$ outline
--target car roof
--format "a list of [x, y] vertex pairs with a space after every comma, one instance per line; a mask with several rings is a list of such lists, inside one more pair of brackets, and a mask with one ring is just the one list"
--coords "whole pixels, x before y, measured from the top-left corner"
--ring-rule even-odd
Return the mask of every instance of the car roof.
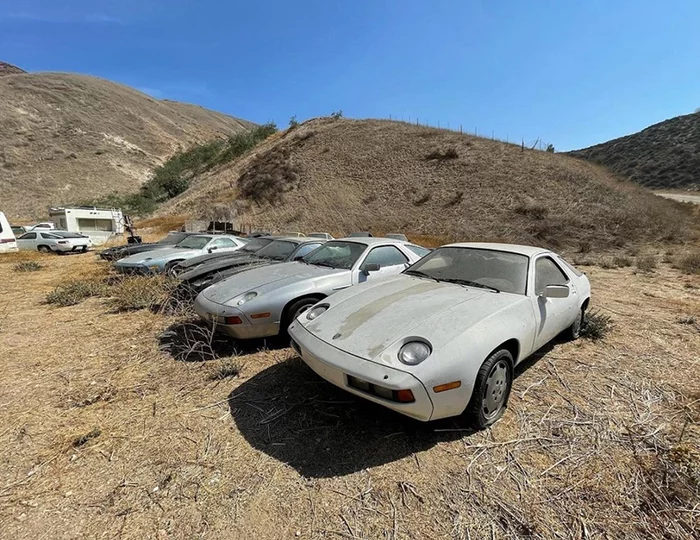
[[328, 243], [333, 242], [344, 241], [351, 242], [368, 245], [369, 246], [377, 244], [385, 244], [404, 245], [408, 243], [404, 241], [390, 238], [378, 237], [348, 237], [344, 238], [340, 238], [328, 241]]
[[440, 247], [453, 247], [472, 248], [488, 250], [501, 251], [515, 253], [531, 257], [544, 253], [549, 253], [549, 250], [540, 247], [502, 243], [492, 243], [469, 242], [465, 243], [457, 243], [449, 244]]

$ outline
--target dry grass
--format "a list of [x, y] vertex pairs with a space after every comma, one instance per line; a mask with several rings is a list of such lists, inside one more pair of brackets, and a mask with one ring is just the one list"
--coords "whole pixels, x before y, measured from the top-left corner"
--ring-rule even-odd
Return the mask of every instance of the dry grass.
[[[372, 120], [318, 119], [303, 123], [297, 130], [313, 131], [314, 135], [300, 142], [296, 130], [283, 134], [274, 142], [266, 141], [251, 155], [213, 174], [200, 177], [188, 191], [163, 206], [161, 214], [188, 214], [205, 217], [211, 214], [213, 200], [220, 204], [236, 204], [240, 225], [269, 230], [323, 230], [347, 232], [362, 230], [394, 230], [408, 234], [512, 242], [571, 248], [587, 245], [589, 250], [618, 249], [624, 245], [690, 241], [700, 222], [691, 207], [656, 196], [614, 176], [593, 164], [558, 154], [524, 150], [517, 146], [457, 133], [396, 122]], [[454, 148], [457, 156], [450, 159], [424, 159], [436, 149]], [[293, 177], [285, 172], [287, 166], [293, 169]]]
[[650, 272], [655, 270], [658, 266], [656, 257], [653, 255], [646, 255], [637, 258], [636, 265], [639, 270], [645, 272]]
[[678, 266], [684, 273], [689, 274], [700, 275], [700, 252], [695, 252], [683, 256], [679, 259]]
[[57, 73], [33, 73], [0, 77], [0, 118], [4, 119], [0, 134], [0, 176], [2, 180], [2, 208], [9, 218], [45, 219], [48, 206], [98, 199], [114, 192], [135, 192], [150, 176], [153, 168], [161, 164], [164, 159], [194, 143], [226, 136], [252, 126], [248, 122], [188, 104], [155, 99], [123, 85], [88, 76]]
[[12, 269], [17, 272], [32, 272], [41, 270], [44, 267], [36, 261], [26, 261], [15, 264]]
[[188, 219], [188, 216], [182, 215], [175, 215], [173, 216], [162, 216], [138, 221], [134, 224], [137, 230], [138, 231], [142, 229], [148, 230], [149, 233], [163, 235], [174, 230], [180, 230]]
[[10, 260], [0, 259], [0, 315], [0, 344], [4, 377], [0, 378], [0, 528], [2, 536], [15, 539], [99, 537], [108, 532], [123, 538], [469, 538], [692, 538], [699, 526], [700, 392], [697, 385], [700, 333], [691, 324], [678, 324], [678, 316], [700, 317], [700, 280], [664, 266], [649, 274], [620, 269], [586, 268], [594, 289], [594, 309], [613, 318], [614, 328], [603, 340], [553, 344], [519, 369], [506, 416], [489, 431], [473, 434], [457, 420], [421, 425], [343, 393], [316, 377], [287, 349], [263, 343], [234, 348], [186, 320], [145, 310], [114, 314], [106, 300], [97, 299], [61, 309], [47, 309], [42, 298], [63, 281], [103, 275], [105, 266], [93, 257], [45, 257], [43, 272], [15, 274]]

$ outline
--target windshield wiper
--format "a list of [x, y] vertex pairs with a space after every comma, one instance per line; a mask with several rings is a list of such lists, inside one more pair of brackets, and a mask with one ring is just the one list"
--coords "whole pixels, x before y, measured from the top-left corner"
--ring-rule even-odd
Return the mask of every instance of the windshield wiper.
[[320, 261], [322, 262], [308, 262], [308, 264], [319, 266], [332, 268], [336, 268], [333, 264], [326, 262]]
[[405, 270], [403, 273], [407, 275], [411, 275], [419, 277], [423, 277], [429, 279], [439, 282], [440, 280], [423, 272], [416, 270]]
[[473, 281], [455, 278], [443, 278], [439, 280], [441, 281], [463, 285], [469, 286], [491, 290], [495, 292], [500, 293], [501, 291], [494, 287], [483, 284]]

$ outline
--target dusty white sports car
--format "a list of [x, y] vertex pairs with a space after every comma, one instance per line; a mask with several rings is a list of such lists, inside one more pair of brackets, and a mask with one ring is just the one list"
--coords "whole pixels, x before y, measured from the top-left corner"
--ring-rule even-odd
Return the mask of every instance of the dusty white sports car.
[[558, 255], [542, 248], [502, 244], [462, 243], [440, 247], [396, 276], [347, 289], [323, 300], [300, 315], [289, 328], [293, 348], [320, 377], [350, 392], [422, 421], [466, 414], [475, 428], [482, 429], [498, 421], [506, 408], [516, 365], [562, 332], [574, 339], [579, 336], [584, 314], [590, 299], [590, 285], [588, 279]]

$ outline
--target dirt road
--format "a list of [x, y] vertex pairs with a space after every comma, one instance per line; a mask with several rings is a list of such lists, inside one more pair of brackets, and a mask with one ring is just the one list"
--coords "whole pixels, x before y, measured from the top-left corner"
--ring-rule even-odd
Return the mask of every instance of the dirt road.
[[658, 195], [662, 197], [683, 202], [688, 202], [696, 204], [700, 204], [700, 194], [672, 193], [654, 192]]
[[[683, 276], [665, 264], [652, 273], [635, 273], [633, 268], [608, 269], [584, 267], [593, 282], [593, 308], [614, 318], [614, 331], [602, 342], [582, 340], [550, 346], [520, 368], [506, 416], [490, 431], [473, 434], [455, 421], [429, 425], [415, 423], [343, 393], [312, 375], [288, 349], [240, 344], [233, 360], [177, 361], [171, 355], [183, 341], [183, 320], [143, 311], [114, 313], [104, 299], [91, 299], [68, 308], [44, 305], [45, 294], [70, 277], [98, 273], [100, 264], [88, 255], [38, 258], [44, 268], [36, 272], [17, 273], [10, 258], [0, 259], [0, 535], [12, 539], [59, 538], [442, 538], [571, 537], [652, 538], [691, 538], [698, 529], [700, 414], [700, 277]], [[239, 362], [240, 376], [216, 380], [232, 361]], [[231, 354], [231, 345], [219, 345], [216, 356]]]

